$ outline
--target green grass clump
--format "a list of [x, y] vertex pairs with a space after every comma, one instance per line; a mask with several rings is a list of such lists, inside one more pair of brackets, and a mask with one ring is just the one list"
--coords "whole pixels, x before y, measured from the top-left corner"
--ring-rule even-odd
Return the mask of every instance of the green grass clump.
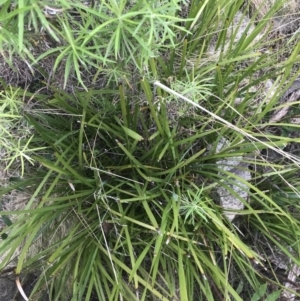
[[[276, 247], [298, 266], [298, 236], [300, 227], [298, 217], [299, 182], [298, 177], [299, 157], [284, 151], [286, 146], [300, 139], [290, 136], [299, 128], [288, 121], [297, 114], [297, 108], [293, 108], [280, 124], [268, 123], [292, 72], [292, 66], [299, 58], [299, 44], [286, 60], [277, 64], [276, 53], [267, 54], [260, 51], [270, 43], [263, 38], [268, 21], [282, 5], [281, 1], [276, 2], [264, 19], [257, 21], [254, 32], [247, 26], [242, 37], [237, 39], [237, 31], [232, 25], [243, 1], [172, 1], [92, 1], [89, 6], [77, 1], [72, 2], [58, 1], [54, 18], [45, 18], [46, 2], [19, 1], [15, 7], [8, 1], [1, 9], [3, 30], [11, 29], [11, 37], [19, 36], [13, 52], [2, 42], [3, 49], [26, 56], [35, 71], [46, 77], [51, 76], [42, 60], [54, 56], [53, 75], [63, 65], [63, 86], [74, 92], [69, 94], [45, 78], [39, 82], [41, 90], [34, 91], [6, 86], [1, 99], [1, 135], [3, 159], [8, 171], [20, 166], [20, 177], [11, 177], [7, 186], [0, 189], [3, 200], [12, 192], [21, 191], [30, 196], [22, 210], [0, 211], [6, 226], [1, 233], [0, 252], [6, 254], [0, 264], [0, 271], [13, 264], [17, 275], [32, 271], [38, 276], [29, 298], [40, 301], [47, 295], [50, 300], [256, 300], [268, 296], [269, 300], [276, 300], [284, 286], [283, 282], [273, 277], [267, 251], [259, 248], [259, 243], [266, 240], [272, 248]], [[50, 37], [58, 43], [36, 58], [27, 54], [26, 24], [31, 24], [36, 32], [42, 25]], [[242, 202], [245, 208], [236, 212], [237, 216], [233, 223], [228, 220], [221, 205], [215, 200], [215, 190], [221, 186]], [[252, 180], [248, 181], [221, 166], [231, 157], [240, 157], [252, 167]], [[256, 88], [269, 78], [275, 80], [277, 89], [272, 96]], [[248, 192], [248, 200], [243, 199], [231, 188], [234, 184]], [[279, 159], [272, 162], [262, 153], [271, 149]], [[103, 78], [103, 87], [97, 88], [94, 84], [99, 77]], [[218, 150], [222, 138], [227, 140], [226, 147]], [[209, 59], [212, 49], [217, 60]], [[79, 87], [69, 84], [75, 78]], [[11, 8], [5, 19], [3, 11]], [[299, 75], [294, 73], [290, 83]]]

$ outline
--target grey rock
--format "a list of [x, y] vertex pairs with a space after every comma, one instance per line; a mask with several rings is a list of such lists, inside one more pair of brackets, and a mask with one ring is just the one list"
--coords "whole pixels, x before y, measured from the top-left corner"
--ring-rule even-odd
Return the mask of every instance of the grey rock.
[[[228, 180], [223, 181], [224, 186], [219, 186], [216, 190], [217, 197], [220, 204], [224, 210], [224, 215], [231, 221], [236, 217], [236, 213], [229, 211], [236, 210], [241, 210], [244, 208], [244, 204], [247, 200], [249, 191], [249, 187], [244, 181], [251, 181], [251, 174], [248, 168], [249, 163], [245, 162], [243, 156], [239, 156], [235, 157], [232, 157], [217, 161], [218, 166], [225, 172], [229, 172], [233, 176], [228, 176], [228, 173], [222, 173]], [[225, 146], [229, 143], [226, 139], [221, 139], [217, 147], [217, 151], [220, 151]], [[222, 174], [221, 170], [218, 174]]]

